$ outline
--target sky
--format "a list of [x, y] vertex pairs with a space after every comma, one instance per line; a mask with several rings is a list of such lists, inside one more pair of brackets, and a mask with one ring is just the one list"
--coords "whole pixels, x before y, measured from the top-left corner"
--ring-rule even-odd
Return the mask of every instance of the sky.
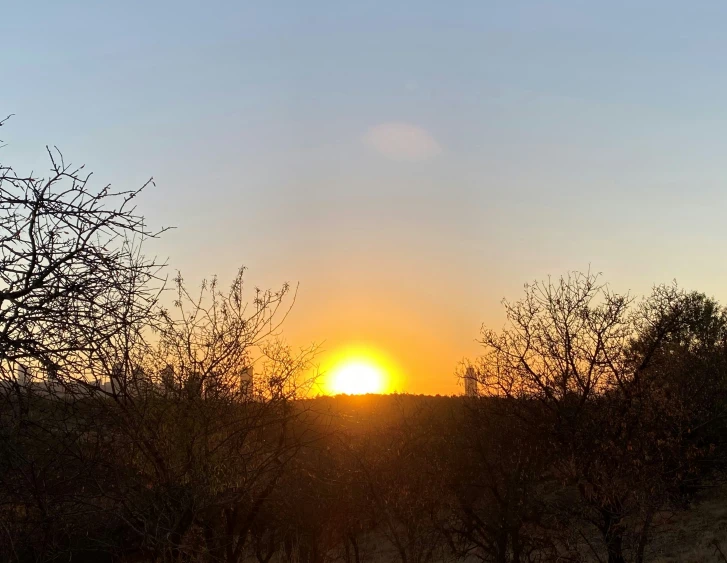
[[500, 2], [382, 1], [157, 2], [29, 1], [4, 5], [0, 38], [0, 113], [15, 115], [3, 130], [3, 160], [23, 169], [46, 170], [43, 146], [58, 145], [69, 161], [86, 164], [100, 183], [131, 189], [153, 176], [157, 184], [137, 204], [151, 225], [177, 227], [149, 247], [194, 285], [213, 273], [230, 280], [239, 265], [247, 265], [250, 284], [273, 287], [287, 281], [300, 288], [284, 334], [292, 344], [321, 343], [323, 358], [349, 345], [371, 346], [400, 367], [402, 392], [458, 393], [455, 368], [462, 359], [477, 354], [479, 327], [503, 325], [501, 298], [518, 299], [525, 282], [574, 270], [598, 270], [616, 291], [647, 292], [653, 284], [673, 281], [727, 301], [725, 154], [727, 150], [727, 43], [725, 2]]

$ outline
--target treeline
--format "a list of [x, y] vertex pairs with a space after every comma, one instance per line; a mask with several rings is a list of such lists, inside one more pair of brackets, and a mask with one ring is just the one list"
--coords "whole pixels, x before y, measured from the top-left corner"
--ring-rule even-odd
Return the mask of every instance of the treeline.
[[505, 303], [508, 322], [501, 331], [482, 330], [483, 354], [470, 365], [478, 380], [480, 397], [309, 397], [314, 349], [294, 350], [277, 340], [290, 288], [268, 291], [246, 288], [241, 270], [226, 290], [213, 280], [192, 295], [180, 275], [167, 281], [164, 266], [141, 251], [146, 240], [164, 232], [150, 230], [133, 206], [139, 191], [115, 192], [109, 187], [93, 188], [88, 175], [66, 163], [60, 153], [49, 151], [51, 170], [45, 179], [22, 174], [0, 163], [0, 561], [128, 561], [356, 563], [378, 560], [424, 563], [446, 560], [497, 562], [598, 561], [642, 563], [654, 559], [653, 543], [666, 519], [721, 482], [725, 467], [725, 409], [727, 405], [727, 312], [713, 299], [672, 286], [658, 286], [643, 300], [616, 294], [589, 272], [527, 286], [523, 300]]
[[[476, 560], [493, 562], [572, 561], [644, 562], [658, 560], [656, 546], [674, 514], [683, 512], [722, 483], [727, 460], [725, 416], [727, 409], [727, 310], [703, 294], [683, 291], [673, 285], [655, 287], [650, 295], [639, 300], [611, 292], [594, 274], [572, 274], [558, 280], [527, 285], [524, 300], [505, 304], [509, 323], [499, 332], [482, 331], [483, 354], [472, 366], [479, 382], [480, 397], [421, 397], [409, 396], [320, 398], [299, 403], [302, 415], [297, 425], [310, 437], [269, 499], [266, 511], [272, 525], [262, 516], [252, 542], [268, 542], [269, 550], [257, 553], [261, 563], [274, 555], [290, 557], [283, 547], [294, 542], [304, 560], [360, 562], [368, 557], [419, 563], [446, 560]], [[707, 552], [713, 561], [723, 561], [722, 548], [717, 542]]]

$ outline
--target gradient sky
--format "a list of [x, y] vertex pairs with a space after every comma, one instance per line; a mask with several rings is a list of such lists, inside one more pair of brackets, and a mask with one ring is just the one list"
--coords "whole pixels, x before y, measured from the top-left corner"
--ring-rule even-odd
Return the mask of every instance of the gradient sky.
[[439, 1], [137, 2], [28, 2], [9, 2], [2, 9], [0, 112], [17, 114], [2, 132], [4, 162], [44, 171], [43, 145], [57, 144], [71, 161], [87, 164], [99, 181], [132, 188], [153, 175], [158, 183], [138, 203], [152, 224], [178, 227], [152, 246], [194, 284], [212, 272], [228, 280], [241, 263], [249, 267], [250, 281], [267, 287], [283, 281], [300, 282], [300, 294], [285, 334], [293, 343], [322, 342], [329, 352], [352, 342], [371, 343], [399, 364], [407, 377], [405, 391], [456, 393], [455, 364], [472, 353], [481, 322], [502, 324], [501, 297], [519, 298], [523, 282], [572, 269], [600, 270], [616, 290], [644, 292], [654, 283], [673, 280], [727, 301], [726, 155], [727, 151], [727, 4], [723, 2], [443, 2]]

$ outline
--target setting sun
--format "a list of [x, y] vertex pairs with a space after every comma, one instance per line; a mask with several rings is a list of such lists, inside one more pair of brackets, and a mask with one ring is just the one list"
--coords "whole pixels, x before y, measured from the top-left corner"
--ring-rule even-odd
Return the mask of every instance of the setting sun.
[[326, 392], [332, 394], [347, 394], [351, 395], [372, 393], [377, 394], [391, 392], [396, 388], [396, 370], [393, 366], [392, 362], [380, 353], [368, 348], [362, 347], [353, 348], [349, 347], [338, 351], [327, 363], [327, 375], [325, 385]]
[[374, 393], [381, 393], [384, 389], [384, 375], [382, 369], [365, 361], [354, 360], [349, 362], [344, 363], [338, 367], [332, 372], [330, 386], [333, 393], [359, 394]]

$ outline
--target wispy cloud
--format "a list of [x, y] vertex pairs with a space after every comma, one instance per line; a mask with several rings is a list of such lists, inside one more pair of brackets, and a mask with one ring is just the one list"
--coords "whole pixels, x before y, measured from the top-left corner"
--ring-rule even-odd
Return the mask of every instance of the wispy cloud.
[[389, 122], [377, 125], [369, 130], [364, 137], [364, 142], [379, 153], [393, 160], [408, 161], [420, 161], [437, 155], [442, 152], [442, 148], [430, 133], [424, 129], [413, 125], [401, 122]]

